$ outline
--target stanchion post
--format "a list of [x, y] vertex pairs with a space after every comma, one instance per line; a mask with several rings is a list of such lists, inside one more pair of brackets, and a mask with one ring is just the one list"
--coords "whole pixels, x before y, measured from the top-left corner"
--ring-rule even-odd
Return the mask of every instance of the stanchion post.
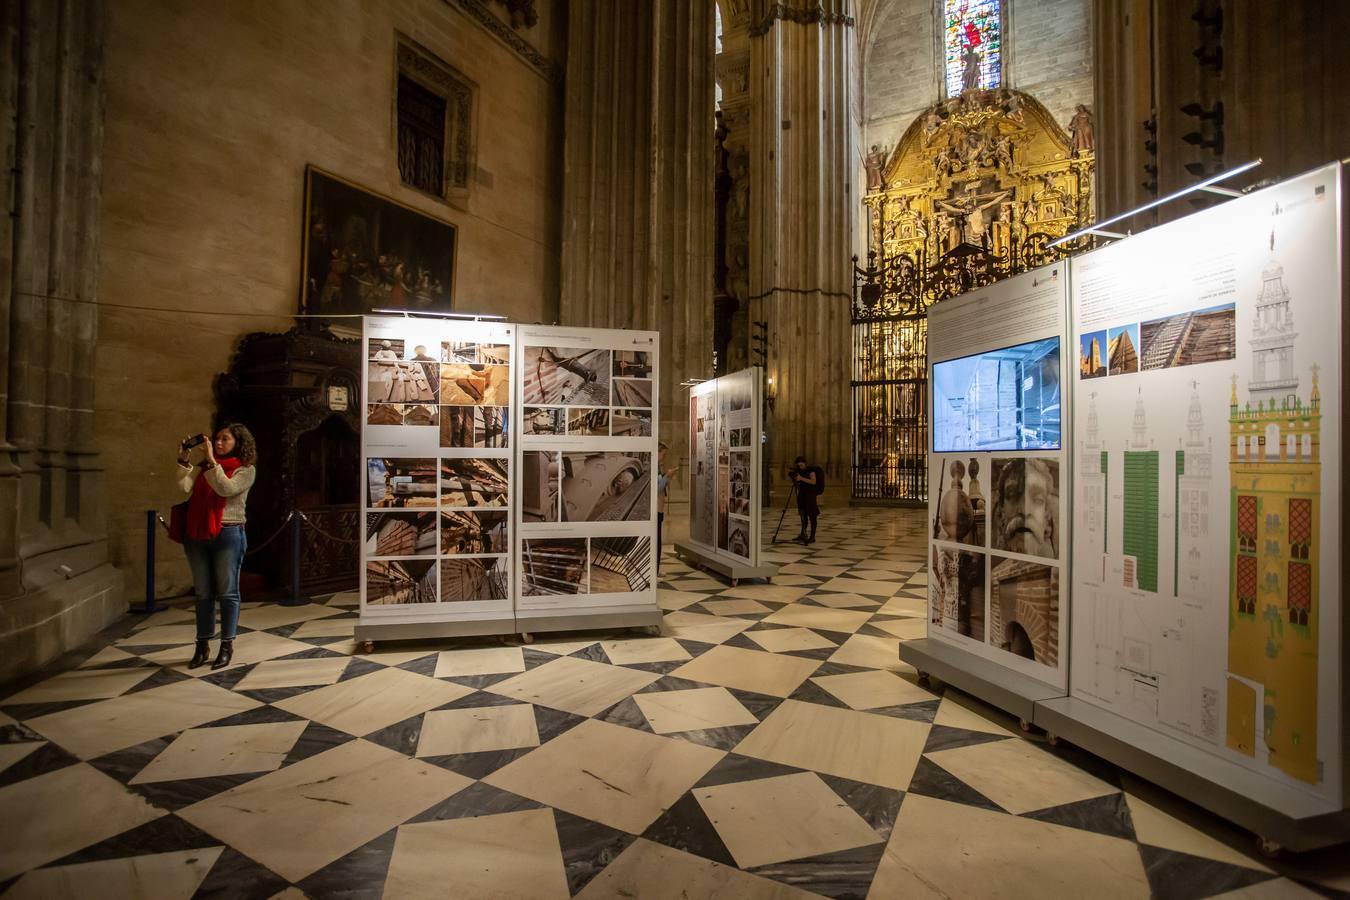
[[301, 593], [300, 568], [303, 536], [302, 529], [302, 516], [298, 509], [293, 509], [290, 516], [291, 534], [291, 545], [290, 588], [289, 595], [282, 605], [291, 606], [305, 605], [308, 601]]
[[146, 510], [146, 557], [145, 580], [145, 601], [143, 607], [134, 607], [129, 611], [134, 614], [147, 615], [167, 609], [167, 605], [156, 603], [155, 568], [156, 538], [156, 529], [158, 522], [158, 514], [156, 510]]

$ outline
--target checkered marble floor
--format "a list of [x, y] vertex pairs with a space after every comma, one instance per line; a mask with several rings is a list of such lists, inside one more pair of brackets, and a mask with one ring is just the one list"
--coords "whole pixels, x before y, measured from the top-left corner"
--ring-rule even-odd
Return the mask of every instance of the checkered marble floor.
[[190, 611], [175, 609], [117, 627], [106, 642], [0, 698], [0, 807], [9, 823], [0, 846], [0, 892], [6, 897], [210, 896], [699, 897], [1241, 897], [1350, 896], [1350, 862], [1336, 850], [1275, 864], [1249, 855], [1254, 839], [1072, 747], [1053, 748], [1022, 735], [1008, 717], [941, 685], [924, 688], [897, 656], [899, 642], [924, 635], [924, 522], [915, 511], [831, 510], [813, 547], [777, 544], [767, 554], [783, 568], [772, 584], [731, 586], [666, 557], [662, 574], [663, 636], [628, 633], [542, 636], [535, 644], [390, 645], [366, 656], [352, 640], [355, 596], [339, 594], [324, 605], [246, 607], [234, 665], [222, 671], [184, 669], [194, 631]]

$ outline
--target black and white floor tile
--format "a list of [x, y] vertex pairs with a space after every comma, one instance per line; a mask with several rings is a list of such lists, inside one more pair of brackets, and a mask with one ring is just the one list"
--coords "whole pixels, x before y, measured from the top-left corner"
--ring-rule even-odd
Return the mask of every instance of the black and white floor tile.
[[1350, 861], [1334, 851], [1275, 863], [1255, 857], [1254, 838], [1069, 746], [1053, 748], [1022, 735], [1008, 717], [940, 685], [925, 688], [898, 658], [899, 643], [924, 634], [924, 521], [915, 511], [851, 510], [826, 518], [816, 545], [771, 545], [767, 556], [783, 567], [773, 583], [730, 586], [667, 555], [662, 574], [663, 634], [597, 633], [540, 636], [537, 642], [393, 645], [365, 655], [353, 640], [354, 595], [296, 608], [250, 605], [231, 668], [186, 670], [195, 627], [186, 608], [119, 625], [105, 642], [0, 698], [0, 804], [9, 825], [0, 847], [0, 893], [5, 897], [378, 896], [533, 897], [1069, 897], [1350, 896]]

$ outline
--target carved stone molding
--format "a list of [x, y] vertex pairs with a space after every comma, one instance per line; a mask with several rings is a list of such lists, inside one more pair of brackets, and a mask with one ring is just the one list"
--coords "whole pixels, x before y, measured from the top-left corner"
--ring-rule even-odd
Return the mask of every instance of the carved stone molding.
[[539, 75], [551, 83], [559, 83], [563, 79], [560, 67], [518, 34], [509, 24], [495, 15], [484, 0], [445, 0], [446, 3], [463, 11], [466, 15], [513, 51], [531, 68]]
[[722, 90], [722, 108], [749, 101], [749, 78], [750, 56], [748, 50], [743, 49], [738, 51], [724, 51], [716, 56], [716, 79]]
[[[475, 141], [473, 108], [477, 86], [467, 77], [403, 35], [398, 35], [397, 68], [400, 74], [419, 83], [428, 90], [445, 99], [447, 108], [445, 136], [444, 185], [443, 193], [447, 200], [463, 199], [467, 195], [475, 169]], [[405, 176], [404, 183], [412, 183]]]
[[807, 7], [797, 7], [782, 3], [773, 3], [759, 22], [752, 24], [749, 30], [750, 37], [759, 37], [768, 33], [776, 20], [805, 25], [843, 25], [851, 28], [855, 23], [854, 18], [845, 14], [828, 12], [819, 4]]

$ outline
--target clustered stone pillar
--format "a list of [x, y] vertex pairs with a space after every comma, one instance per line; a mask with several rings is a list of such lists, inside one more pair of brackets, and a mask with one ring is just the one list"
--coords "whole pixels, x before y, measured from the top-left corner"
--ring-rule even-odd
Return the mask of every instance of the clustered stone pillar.
[[566, 91], [560, 323], [564, 325], [658, 330], [662, 334], [660, 392], [662, 438], [672, 445], [671, 462], [686, 452], [683, 423], [687, 420], [687, 394], [678, 386], [682, 380], [711, 376], [713, 319], [714, 33], [713, 3], [684, 0], [590, 0], [570, 5]]
[[81, 643], [125, 610], [119, 573], [108, 564], [99, 457], [93, 421], [100, 179], [103, 107], [101, 59], [103, 27], [101, 2], [15, 0], [0, 6], [4, 45], [0, 55], [0, 83], [6, 114], [0, 124], [7, 214], [0, 221], [0, 410], [0, 682], [30, 670]]
[[750, 273], [751, 319], [768, 322], [768, 374], [773, 380], [774, 407], [769, 423], [769, 466], [778, 474], [800, 453], [825, 468], [834, 484], [830, 495], [846, 497], [851, 443], [849, 369], [852, 230], [858, 194], [852, 182], [858, 165], [853, 121], [856, 71], [852, 0], [832, 0], [800, 5], [756, 0], [752, 5], [749, 67], [753, 97], [750, 128]]

